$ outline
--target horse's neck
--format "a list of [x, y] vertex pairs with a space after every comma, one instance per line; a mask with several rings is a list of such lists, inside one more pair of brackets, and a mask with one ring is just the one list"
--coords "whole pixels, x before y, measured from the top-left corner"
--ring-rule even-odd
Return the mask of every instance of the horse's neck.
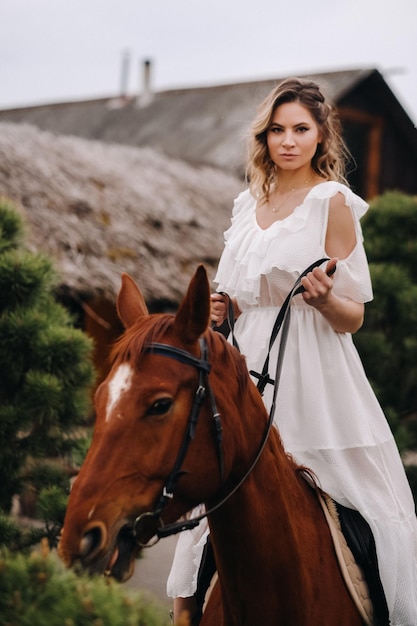
[[[311, 495], [308, 487], [297, 474], [295, 466], [282, 449], [277, 433], [273, 432], [271, 439], [250, 476], [232, 498], [211, 517], [210, 524], [214, 549], [219, 556], [218, 569], [226, 600], [233, 608], [245, 594], [262, 595], [267, 588], [271, 594], [281, 595], [281, 606], [299, 585], [302, 576], [303, 527], [311, 502]], [[257, 607], [255, 603], [245, 605], [245, 612], [249, 606]], [[262, 575], [259, 567], [262, 563]], [[281, 581], [278, 588], [277, 580]], [[256, 624], [256, 614], [253, 618]]]
[[[269, 441], [252, 471], [234, 495], [219, 510], [218, 515], [214, 517], [212, 523], [219, 526], [219, 537], [226, 535], [228, 540], [239, 535], [242, 539], [250, 540], [255, 539], [258, 547], [262, 541], [267, 544], [270, 537], [276, 537], [277, 530], [276, 523], [282, 529], [287, 529], [289, 534], [296, 524], [298, 513], [303, 514], [310, 503], [309, 490], [298, 471], [296, 465], [283, 449], [277, 433], [272, 429]], [[239, 551], [242, 546], [236, 546]]]

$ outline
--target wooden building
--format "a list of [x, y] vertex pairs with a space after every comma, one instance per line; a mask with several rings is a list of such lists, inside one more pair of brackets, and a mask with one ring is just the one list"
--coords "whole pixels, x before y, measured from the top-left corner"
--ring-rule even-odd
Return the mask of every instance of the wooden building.
[[[139, 96], [128, 98], [105, 98], [98, 100], [55, 104], [0, 111], [0, 121], [35, 124], [40, 128], [60, 134], [68, 134], [101, 141], [136, 146], [150, 146], [171, 157], [197, 165], [204, 164], [220, 168], [243, 178], [245, 166], [245, 145], [248, 127], [255, 114], [258, 103], [281, 79], [276, 79], [199, 88], [179, 89], [151, 93], [148, 81]], [[308, 75], [317, 82], [336, 105], [341, 118], [346, 139], [357, 165], [349, 174], [351, 186], [367, 200], [387, 190], [397, 189], [409, 193], [417, 193], [417, 129], [377, 69], [354, 69]]]

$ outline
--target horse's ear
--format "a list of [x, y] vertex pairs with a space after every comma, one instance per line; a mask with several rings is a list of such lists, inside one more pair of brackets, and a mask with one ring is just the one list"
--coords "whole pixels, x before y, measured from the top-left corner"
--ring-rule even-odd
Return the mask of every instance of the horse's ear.
[[199, 265], [193, 277], [190, 282], [187, 293], [179, 308], [175, 317], [174, 327], [176, 331], [185, 343], [190, 344], [195, 343], [208, 327], [210, 314], [210, 289], [206, 271], [203, 265]]
[[148, 310], [142, 294], [133, 279], [128, 274], [124, 273], [122, 275], [122, 284], [117, 299], [117, 313], [125, 328], [129, 328], [141, 317], [148, 314]]

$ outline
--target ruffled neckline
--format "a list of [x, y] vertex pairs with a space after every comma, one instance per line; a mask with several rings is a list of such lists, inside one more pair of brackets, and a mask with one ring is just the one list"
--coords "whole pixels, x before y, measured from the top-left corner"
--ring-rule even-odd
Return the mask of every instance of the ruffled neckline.
[[[269, 227], [264, 228], [259, 224], [256, 213], [258, 201], [254, 198], [253, 215], [255, 226], [262, 232], [266, 232], [272, 229], [276, 230], [277, 225], [282, 227], [290, 226], [289, 230], [298, 230], [298, 227], [301, 227], [305, 221], [305, 216], [303, 215], [301, 210], [307, 201], [312, 191], [317, 185], [311, 188], [304, 197], [301, 203], [296, 206], [290, 214], [281, 219], [277, 219], [268, 226]], [[291, 228], [291, 222], [295, 222], [292, 226], [297, 228]]]
[[357, 218], [359, 219], [364, 215], [368, 208], [368, 204], [361, 198], [355, 194], [345, 185], [336, 181], [325, 181], [312, 187], [307, 193], [300, 204], [296, 206], [290, 214], [282, 219], [275, 220], [270, 226], [263, 228], [259, 225], [256, 214], [257, 202], [256, 198], [247, 190], [253, 204], [253, 220], [256, 227], [261, 233], [266, 233], [284, 228], [292, 232], [301, 229], [306, 221], [309, 209], [309, 201], [312, 199], [323, 199], [333, 197], [337, 192], [341, 192], [345, 196], [346, 202], [354, 211]]
[[[358, 240], [357, 248], [361, 234], [359, 219], [366, 212], [368, 205], [345, 185], [331, 180], [312, 187], [303, 200], [290, 215], [281, 220], [277, 220], [266, 229], [260, 227], [256, 218], [256, 199], [248, 189], [242, 192], [235, 201], [231, 227], [224, 233], [225, 246], [214, 281], [218, 283], [220, 291], [225, 291], [233, 297], [242, 297], [249, 305], [256, 304], [260, 296], [261, 277], [270, 273], [273, 268], [278, 268], [288, 274], [295, 274], [299, 269], [299, 251], [291, 249], [292, 235], [304, 228], [318, 199], [322, 201], [330, 198], [340, 192], [345, 196], [346, 205], [350, 206], [355, 217]], [[278, 235], [282, 251], [286, 247], [287, 252], [277, 260], [276, 242]], [[321, 244], [317, 249], [317, 254], [323, 254], [324, 250]], [[309, 254], [305, 248], [303, 254]]]

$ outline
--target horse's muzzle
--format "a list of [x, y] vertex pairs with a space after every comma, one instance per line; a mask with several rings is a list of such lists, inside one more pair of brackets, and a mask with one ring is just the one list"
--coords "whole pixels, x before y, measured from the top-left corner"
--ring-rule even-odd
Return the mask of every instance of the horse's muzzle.
[[134, 561], [139, 555], [140, 549], [130, 525], [123, 525], [112, 542], [108, 540], [108, 532], [103, 522], [95, 522], [84, 534], [80, 542], [78, 553], [69, 556], [64, 544], [58, 546], [58, 553], [67, 565], [71, 565], [76, 571], [85, 572], [89, 574], [102, 574], [113, 577], [120, 582], [124, 582], [132, 576], [134, 569]]

